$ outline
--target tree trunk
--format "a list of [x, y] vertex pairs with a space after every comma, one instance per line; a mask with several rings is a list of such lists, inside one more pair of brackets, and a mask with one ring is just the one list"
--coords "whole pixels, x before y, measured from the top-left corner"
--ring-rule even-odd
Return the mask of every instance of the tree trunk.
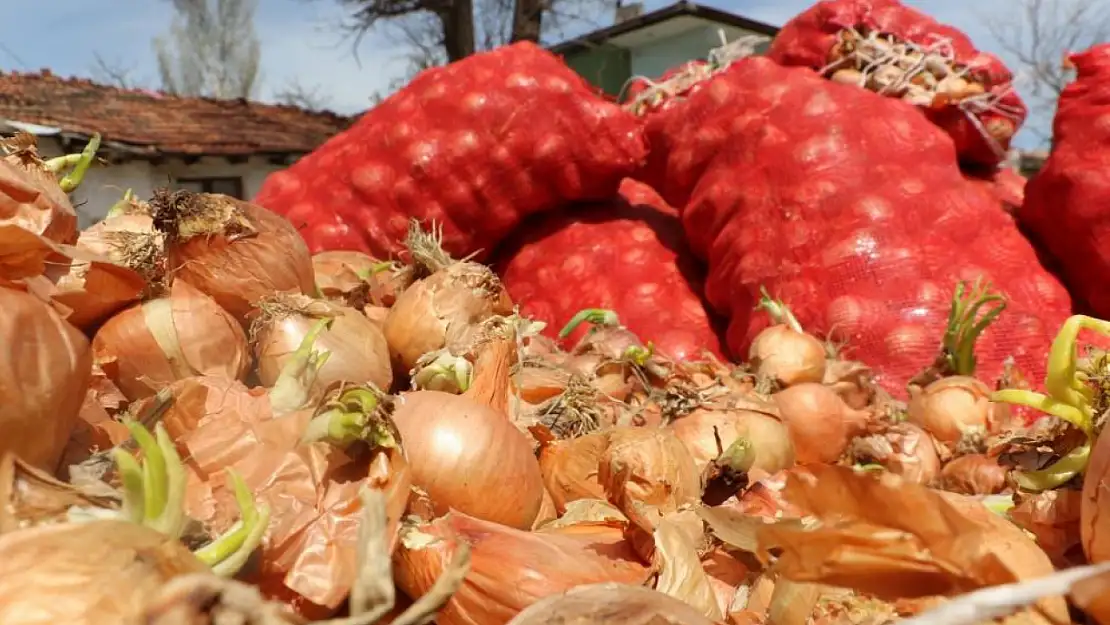
[[444, 41], [444, 46], [449, 63], [460, 60], [475, 53], [475, 42], [473, 4], [473, 0], [452, 0], [446, 10], [439, 14], [443, 25]]
[[511, 42], [528, 41], [539, 43], [542, 25], [543, 0], [515, 0], [514, 9]]

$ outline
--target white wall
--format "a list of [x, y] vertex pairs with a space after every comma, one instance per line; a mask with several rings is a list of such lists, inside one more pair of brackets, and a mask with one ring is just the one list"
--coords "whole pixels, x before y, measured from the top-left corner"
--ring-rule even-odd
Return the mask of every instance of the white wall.
[[[120, 199], [126, 190], [130, 189], [140, 198], [150, 197], [155, 188], [167, 186], [177, 178], [242, 177], [245, 198], [249, 199], [257, 193], [267, 175], [282, 168], [263, 159], [253, 157], [245, 163], [230, 163], [226, 159], [206, 157], [195, 163], [187, 165], [182, 161], [174, 159], [154, 166], [145, 161], [131, 161], [126, 163], [90, 169], [81, 186], [72, 196], [80, 218], [80, 227], [84, 228], [102, 218], [113, 204]], [[53, 139], [41, 136], [39, 140], [40, 153], [47, 158], [60, 155], [60, 145]]]
[[[726, 41], [731, 42], [754, 33], [742, 29], [721, 25], [701, 26], [680, 34], [650, 41], [630, 49], [632, 75], [637, 76], [659, 77], [668, 70], [688, 61], [706, 58], [709, 51], [722, 45], [719, 31], [724, 31]], [[767, 48], [766, 44], [756, 51], [762, 53]]]

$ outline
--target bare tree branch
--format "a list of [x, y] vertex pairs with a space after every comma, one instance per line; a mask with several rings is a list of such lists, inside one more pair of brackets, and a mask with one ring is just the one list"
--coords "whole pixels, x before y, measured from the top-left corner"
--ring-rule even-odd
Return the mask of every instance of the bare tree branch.
[[[1003, 53], [1016, 63], [1019, 80], [1029, 85], [1027, 102], [1033, 115], [1050, 118], [1060, 94], [1073, 77], [1071, 72], [1063, 66], [1066, 53], [1080, 51], [1097, 43], [1110, 40], [1110, 4], [1104, 0], [1013, 0], [1011, 9], [996, 16], [984, 16], [983, 21], [988, 31], [996, 40]], [[1031, 131], [1043, 140], [1050, 141], [1052, 133], [1032, 126]]]
[[91, 71], [93, 77], [99, 82], [126, 89], [138, 87], [138, 81], [131, 78], [135, 65], [125, 66], [121, 61], [108, 61], [99, 53], [94, 52], [94, 61]]
[[171, 0], [175, 10], [175, 17], [166, 34], [155, 38], [152, 43], [155, 52], [163, 90], [179, 95], [225, 98], [249, 98], [258, 87], [261, 55], [261, 46], [254, 28], [254, 17], [257, 7], [257, 0]]
[[319, 86], [308, 87], [295, 78], [288, 81], [286, 85], [274, 94], [274, 98], [280, 103], [301, 108], [310, 111], [318, 111], [326, 109], [331, 103], [331, 99], [321, 92]]

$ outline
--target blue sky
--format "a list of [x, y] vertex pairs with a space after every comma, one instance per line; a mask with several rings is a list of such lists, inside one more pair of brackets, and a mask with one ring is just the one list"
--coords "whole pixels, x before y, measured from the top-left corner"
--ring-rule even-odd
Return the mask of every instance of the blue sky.
[[[4, 3], [4, 19], [0, 21], [0, 69], [29, 71], [47, 68], [62, 76], [91, 76], [95, 52], [110, 62], [130, 68], [133, 77], [156, 85], [157, 71], [149, 40], [165, 31], [172, 17], [172, 4], [163, 0], [136, 0], [35, 2], [21, 1]], [[263, 48], [260, 96], [266, 100], [293, 80], [324, 94], [331, 109], [349, 113], [365, 108], [371, 94], [386, 87], [390, 80], [404, 72], [403, 51], [386, 37], [371, 35], [362, 42], [357, 63], [350, 45], [335, 28], [344, 11], [334, 0], [260, 0], [256, 26]], [[998, 53], [998, 47], [983, 26], [983, 15], [1005, 10], [1013, 4], [1007, 0], [910, 0], [905, 2], [927, 11], [939, 20], [961, 27], [983, 49]], [[778, 26], [812, 3], [806, 0], [715, 0], [704, 3]], [[648, 10], [668, 4], [668, 0], [648, 0]]]

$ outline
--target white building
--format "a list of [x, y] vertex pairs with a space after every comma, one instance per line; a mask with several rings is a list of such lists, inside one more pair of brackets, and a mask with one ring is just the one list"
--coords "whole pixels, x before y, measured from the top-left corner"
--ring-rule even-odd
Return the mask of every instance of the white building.
[[149, 197], [156, 187], [172, 187], [222, 193], [246, 199], [255, 196], [267, 174], [285, 167], [346, 127], [353, 119], [328, 112], [313, 112], [290, 106], [265, 104], [243, 100], [221, 100], [176, 97], [144, 90], [125, 90], [82, 79], [60, 78], [45, 70], [38, 73], [0, 73], [0, 132], [26, 131], [38, 136], [40, 150], [45, 158], [80, 151], [93, 133], [103, 136], [98, 155], [105, 163], [92, 169], [73, 197], [84, 227], [102, 217], [128, 188], [140, 197]]

